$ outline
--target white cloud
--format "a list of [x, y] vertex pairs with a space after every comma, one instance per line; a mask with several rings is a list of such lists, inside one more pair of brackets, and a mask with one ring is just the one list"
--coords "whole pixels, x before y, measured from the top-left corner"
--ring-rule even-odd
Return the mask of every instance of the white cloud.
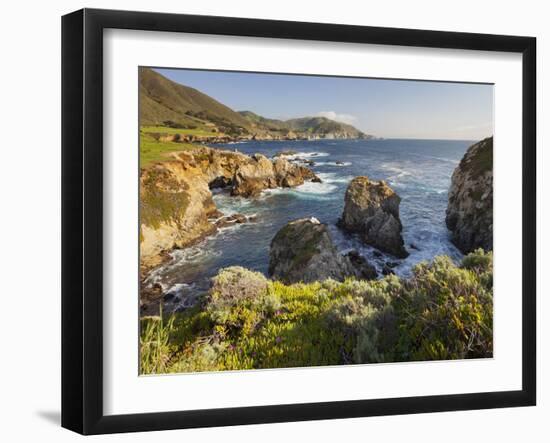
[[340, 122], [348, 124], [352, 124], [358, 119], [354, 116], [349, 114], [340, 114], [333, 111], [323, 111], [317, 113], [317, 116], [323, 117]]

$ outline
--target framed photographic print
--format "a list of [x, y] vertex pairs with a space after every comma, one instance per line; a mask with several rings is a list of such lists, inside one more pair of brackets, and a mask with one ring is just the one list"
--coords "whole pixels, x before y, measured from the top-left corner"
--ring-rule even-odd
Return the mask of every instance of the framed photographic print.
[[85, 9], [62, 17], [63, 188], [62, 426], [84, 434], [124, 432], [535, 405], [536, 399], [536, 321], [535, 38], [231, 18]]

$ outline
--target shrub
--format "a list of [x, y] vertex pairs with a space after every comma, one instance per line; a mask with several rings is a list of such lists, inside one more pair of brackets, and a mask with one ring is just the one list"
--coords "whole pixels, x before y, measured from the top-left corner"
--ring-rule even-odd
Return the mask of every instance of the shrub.
[[353, 345], [352, 360], [357, 363], [387, 362], [386, 350], [392, 346], [396, 339], [392, 300], [401, 291], [401, 284], [399, 279], [392, 275], [378, 281], [360, 281], [349, 279], [334, 289], [341, 293], [341, 298], [328, 315], [329, 323], [346, 329], [347, 335], [351, 337]]
[[394, 351], [394, 360], [399, 361], [443, 359], [458, 359], [491, 357], [493, 344], [492, 321], [493, 304], [492, 290], [492, 253], [477, 251], [465, 258], [462, 267], [456, 267], [448, 257], [436, 257], [432, 265], [422, 264], [415, 267], [413, 277], [405, 283], [403, 293], [392, 303], [398, 320], [399, 341]]
[[287, 285], [281, 282], [267, 280], [262, 274], [239, 267], [222, 269], [212, 282], [212, 288], [204, 303], [186, 312], [177, 314], [167, 322], [157, 319], [144, 321], [142, 329], [141, 355], [143, 372], [176, 372], [249, 369], [424, 360], [492, 357], [492, 254], [478, 250], [464, 258], [459, 267], [449, 257], [437, 257], [431, 264], [423, 263], [416, 266], [410, 279], [402, 279], [392, 275], [376, 281], [347, 280], [343, 282], [328, 280], [306, 284]]
[[212, 284], [210, 294], [213, 301], [227, 300], [234, 301], [251, 298], [265, 292], [267, 288], [267, 280], [264, 275], [258, 272], [251, 271], [245, 268], [238, 266], [232, 266], [221, 270], [212, 280]]
[[163, 122], [163, 124], [164, 126], [177, 129], [184, 129], [185, 127], [185, 125], [178, 122], [176, 122], [169, 120], [167, 120]]

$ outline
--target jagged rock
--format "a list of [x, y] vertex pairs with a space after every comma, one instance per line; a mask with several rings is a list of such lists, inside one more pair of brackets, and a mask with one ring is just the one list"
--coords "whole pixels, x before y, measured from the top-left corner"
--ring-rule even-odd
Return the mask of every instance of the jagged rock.
[[285, 187], [293, 187], [301, 185], [306, 181], [312, 181], [321, 180], [308, 168], [303, 166], [290, 163], [289, 161], [283, 158], [277, 158], [274, 163], [274, 169], [278, 186]]
[[376, 278], [376, 271], [372, 274], [368, 264], [362, 257], [355, 257], [356, 267], [352, 262], [349, 257], [339, 254], [330, 236], [327, 225], [320, 223], [316, 218], [305, 218], [290, 222], [278, 232], [271, 242], [269, 270], [269, 275], [278, 280], [288, 283], [321, 281], [330, 278], [341, 281], [348, 276], [354, 276], [360, 278]]
[[253, 196], [268, 188], [297, 186], [307, 180], [317, 179], [314, 173], [306, 167], [290, 164], [286, 159], [279, 159], [274, 163], [262, 155], [249, 156], [239, 152], [197, 146], [192, 149], [168, 154], [167, 160], [142, 169], [140, 177], [140, 268], [142, 273], [166, 260], [165, 252], [177, 248], [187, 247], [216, 232], [216, 220], [223, 216], [217, 209], [212, 198], [211, 189], [219, 187], [232, 187], [232, 195]]
[[347, 231], [357, 233], [364, 242], [380, 250], [403, 259], [409, 255], [404, 246], [404, 242], [401, 234], [402, 226], [399, 216], [400, 197], [383, 181], [372, 181], [364, 176], [354, 177], [348, 187], [345, 196], [345, 207], [338, 225]]
[[240, 224], [248, 222], [249, 220], [245, 215], [236, 213], [226, 216], [224, 216], [220, 218], [215, 221], [216, 228], [220, 228], [228, 226], [235, 224]]
[[140, 265], [143, 270], [160, 264], [165, 258], [164, 252], [177, 248], [186, 247], [215, 232], [216, 228], [210, 219], [218, 214], [208, 184], [200, 167], [192, 156], [190, 162], [178, 161], [170, 161], [141, 170], [140, 181]]
[[232, 183], [232, 179], [228, 177], [218, 176], [220, 177], [217, 177], [209, 183], [209, 185], [210, 189], [223, 188], [230, 186]]
[[355, 276], [361, 279], [371, 280], [377, 278], [377, 272], [375, 267], [369, 264], [366, 258], [360, 255], [358, 251], [352, 250], [345, 256], [348, 258], [355, 269]]
[[448, 228], [452, 233], [452, 241], [463, 253], [468, 253], [478, 248], [482, 248], [487, 251], [493, 249], [493, 137], [490, 137], [470, 146], [452, 176], [448, 205], [446, 213], [446, 223]]
[[301, 185], [307, 180], [315, 180], [319, 178], [309, 168], [292, 163], [283, 157], [278, 157], [272, 162], [264, 156], [259, 154], [255, 154], [250, 161], [239, 166], [234, 174], [232, 195], [238, 195], [248, 197], [258, 195], [262, 190], [279, 187], [293, 187]]
[[293, 156], [297, 154], [298, 152], [294, 150], [284, 150], [277, 152], [273, 157], [275, 158], [280, 157]]
[[260, 154], [255, 154], [249, 161], [238, 166], [235, 172], [233, 183], [232, 195], [238, 195], [246, 197], [255, 196], [265, 189], [277, 187], [273, 163], [266, 157]]

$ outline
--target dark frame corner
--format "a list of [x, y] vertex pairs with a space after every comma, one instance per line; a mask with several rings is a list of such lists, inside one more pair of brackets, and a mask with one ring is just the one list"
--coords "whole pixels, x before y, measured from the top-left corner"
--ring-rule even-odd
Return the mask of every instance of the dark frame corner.
[[[84, 9], [62, 17], [62, 426], [82, 434], [94, 434], [294, 421], [525, 406], [536, 405], [536, 38], [524, 37], [401, 29], [204, 16]], [[103, 31], [112, 28], [308, 40], [513, 52], [523, 55], [523, 199], [522, 390], [515, 391], [301, 404], [107, 416], [103, 415], [102, 334], [102, 120]]]

